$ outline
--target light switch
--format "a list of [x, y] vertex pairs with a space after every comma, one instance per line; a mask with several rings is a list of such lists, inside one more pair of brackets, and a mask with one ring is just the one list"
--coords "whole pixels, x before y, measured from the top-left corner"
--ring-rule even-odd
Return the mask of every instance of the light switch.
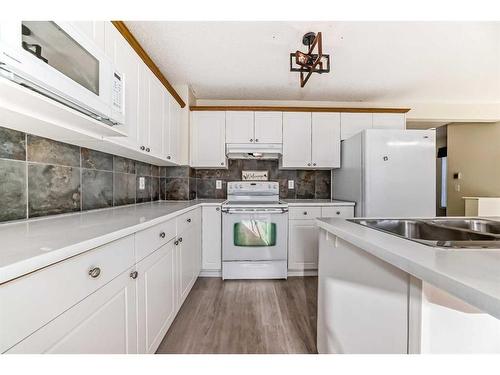
[[222, 189], [222, 180], [216, 180], [216, 189], [220, 189], [218, 190]]
[[145, 190], [145, 177], [139, 177], [139, 190]]
[[294, 187], [294, 180], [288, 180], [288, 189], [292, 189], [293, 191]]

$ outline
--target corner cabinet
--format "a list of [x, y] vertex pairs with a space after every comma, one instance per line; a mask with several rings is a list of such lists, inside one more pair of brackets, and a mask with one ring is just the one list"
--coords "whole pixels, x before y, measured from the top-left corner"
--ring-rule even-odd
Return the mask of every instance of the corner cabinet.
[[340, 167], [340, 113], [335, 113], [285, 112], [283, 115], [283, 156], [281, 162], [281, 168], [335, 168]]
[[398, 129], [402, 130], [406, 128], [406, 115], [403, 113], [341, 113], [341, 140], [347, 139], [356, 134], [366, 129]]
[[226, 115], [224, 111], [193, 111], [191, 114], [191, 135], [190, 140], [191, 166], [196, 168], [223, 168], [227, 167], [227, 160], [225, 154], [225, 129]]
[[288, 276], [316, 275], [318, 267], [318, 229], [316, 222], [316, 218], [329, 218], [333, 217], [344, 218], [354, 217], [354, 206], [340, 205], [326, 205], [322, 206], [293, 206], [289, 208], [288, 267]]

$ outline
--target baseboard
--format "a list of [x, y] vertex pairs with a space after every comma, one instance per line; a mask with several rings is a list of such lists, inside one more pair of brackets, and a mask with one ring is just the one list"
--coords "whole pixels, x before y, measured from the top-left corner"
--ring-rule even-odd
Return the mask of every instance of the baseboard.
[[[289, 276], [287, 277], [306, 276], [317, 276], [318, 274], [317, 270], [288, 270], [287, 275]], [[201, 270], [199, 277], [222, 277], [222, 275], [221, 270]]]
[[222, 273], [221, 270], [201, 270], [199, 277], [222, 277]]
[[288, 270], [288, 277], [303, 276], [316, 276], [318, 275], [318, 271], [316, 270]]

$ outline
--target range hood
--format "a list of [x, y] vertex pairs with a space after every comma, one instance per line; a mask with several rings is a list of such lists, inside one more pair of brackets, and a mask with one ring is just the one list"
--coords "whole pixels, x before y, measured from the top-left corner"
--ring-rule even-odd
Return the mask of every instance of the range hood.
[[226, 156], [230, 159], [277, 159], [281, 156], [282, 152], [282, 144], [278, 144], [274, 143], [270, 144], [249, 144], [234, 143], [230, 144], [226, 144]]

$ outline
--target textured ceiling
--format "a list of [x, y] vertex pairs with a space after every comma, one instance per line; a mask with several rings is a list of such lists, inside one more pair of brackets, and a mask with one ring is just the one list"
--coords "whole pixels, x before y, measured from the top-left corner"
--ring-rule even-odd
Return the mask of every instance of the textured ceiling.
[[[475, 103], [486, 102], [500, 102], [500, 23], [448, 22], [191, 22], [133, 21], [126, 24], [172, 84], [190, 83], [198, 99], [231, 99], [306, 100], [387, 102], [391, 101]], [[289, 72], [289, 53], [301, 48], [302, 35], [309, 31], [323, 31], [324, 53], [331, 53], [332, 72], [328, 74], [313, 75], [305, 88], [300, 88], [298, 74]]]

